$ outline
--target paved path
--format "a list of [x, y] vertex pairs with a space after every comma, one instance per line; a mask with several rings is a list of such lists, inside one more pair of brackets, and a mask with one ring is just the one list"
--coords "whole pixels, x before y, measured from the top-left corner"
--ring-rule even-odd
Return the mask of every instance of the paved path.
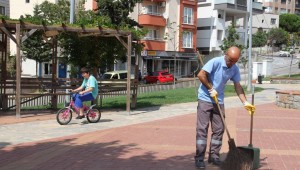
[[[104, 112], [100, 123], [90, 124], [77, 120], [72, 120], [72, 124], [65, 126], [58, 125], [54, 115], [47, 115], [51, 120], [17, 123], [11, 124], [14, 119], [0, 117], [0, 131], [0, 165], [0, 169], [194, 169], [193, 158], [195, 147], [195, 138], [196, 100], [195, 102], [143, 109], [134, 111], [129, 116], [127, 112]], [[255, 95], [255, 102], [257, 106], [257, 113], [254, 120], [254, 146], [261, 149], [262, 169], [296, 169], [300, 167], [300, 130], [299, 110], [277, 108], [274, 104], [275, 98], [275, 90], [285, 89], [294, 90], [300, 89], [299, 85], [283, 85], [261, 84], [266, 90]], [[226, 120], [229, 125], [229, 129], [239, 146], [249, 144], [249, 117], [237, 97], [226, 98]], [[222, 159], [228, 150], [226, 136], [224, 136], [224, 145], [222, 149]], [[209, 165], [207, 169], [218, 169]]]

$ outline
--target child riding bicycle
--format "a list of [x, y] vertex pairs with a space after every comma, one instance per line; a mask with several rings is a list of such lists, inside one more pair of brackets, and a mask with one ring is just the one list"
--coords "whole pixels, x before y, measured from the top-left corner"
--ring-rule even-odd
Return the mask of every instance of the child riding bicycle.
[[92, 74], [91, 76], [89, 71], [86, 67], [82, 67], [80, 71], [81, 71], [81, 75], [82, 75], [84, 79], [81, 86], [76, 89], [72, 90], [72, 92], [80, 92], [78, 93], [73, 95], [73, 98], [75, 102], [75, 105], [78, 109], [79, 107], [79, 115], [75, 118], [77, 119], [81, 119], [85, 117], [84, 113], [83, 112], [83, 102], [86, 101], [90, 101], [95, 100], [98, 94], [98, 84], [96, 79]]

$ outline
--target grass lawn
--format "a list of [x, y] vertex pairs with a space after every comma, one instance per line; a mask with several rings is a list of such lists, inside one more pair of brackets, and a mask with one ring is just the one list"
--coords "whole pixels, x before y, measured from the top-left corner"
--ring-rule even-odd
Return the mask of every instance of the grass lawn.
[[[293, 74], [293, 75], [290, 75], [290, 78], [300, 78], [300, 74]], [[280, 76], [278, 78], [281, 78], [282, 77], [282, 78], [289, 78], [289, 75]], [[277, 77], [276, 77], [277, 78]]]
[[[155, 106], [160, 106], [170, 104], [182, 103], [191, 102], [196, 102], [197, 100], [197, 89], [193, 88], [180, 88], [182, 89], [168, 90], [160, 91], [148, 93], [143, 93], [138, 95], [137, 102], [137, 108], [141, 108]], [[103, 102], [102, 109], [126, 109], [126, 96], [117, 96], [115, 97], [107, 98], [103, 99]], [[236, 93], [233, 85], [227, 85], [225, 89], [225, 97], [234, 96], [236, 95]], [[22, 110], [41, 109], [47, 109], [50, 107], [48, 106], [37, 106], [35, 107], [22, 107]], [[255, 91], [258, 92], [263, 90], [263, 88], [255, 87]], [[58, 108], [63, 108], [65, 104], [61, 103], [59, 105], [58, 103]], [[88, 106], [91, 102], [85, 102]], [[246, 91], [246, 87], [244, 87], [245, 93]]]
[[[163, 105], [172, 104], [190, 102], [196, 102], [197, 100], [196, 88], [185, 88], [183, 89], [167, 90], [148, 93], [143, 93], [138, 95], [137, 102], [137, 108], [140, 108], [154, 106], [161, 106]], [[104, 109], [115, 108], [119, 108], [126, 109], [126, 96], [120, 96], [116, 97], [108, 98], [103, 99], [103, 104], [102, 108]], [[225, 97], [234, 96], [236, 95], [236, 93], [233, 85], [227, 85], [225, 91]], [[255, 87], [255, 91], [258, 92], [263, 90], [263, 88]]]
[[[270, 81], [272, 77], [273, 78], [289, 78], [289, 76], [289, 75], [282, 75], [282, 76], [268, 77], [263, 78], [263, 81]], [[290, 78], [295, 78], [300, 79], [300, 74], [294, 74], [290, 75]]]

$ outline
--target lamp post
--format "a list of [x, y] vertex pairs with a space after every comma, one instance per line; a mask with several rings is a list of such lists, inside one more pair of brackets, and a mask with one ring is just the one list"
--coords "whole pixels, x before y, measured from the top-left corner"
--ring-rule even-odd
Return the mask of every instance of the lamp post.
[[249, 51], [248, 60], [248, 82], [247, 91], [250, 91], [252, 88], [252, 0], [249, 0], [249, 27], [250, 25], [249, 30], [249, 44], [248, 53]]
[[176, 79], [175, 81], [176, 77], [175, 79], [176, 69], [176, 31], [174, 31], [173, 34], [173, 38], [174, 52], [174, 70], [173, 85], [173, 89], [175, 89], [176, 85]]
[[165, 39], [169, 40], [167, 41], [173, 43], [173, 48], [174, 52], [173, 50], [174, 54], [173, 52], [174, 57], [173, 55], [174, 59], [174, 71], [173, 78], [174, 76], [173, 85], [173, 89], [175, 89], [176, 79], [175, 81], [176, 67], [177, 69], [176, 64], [176, 48], [177, 50], [176, 45], [176, 36], [177, 30], [178, 29], [174, 28], [173, 24], [177, 24], [174, 22], [170, 23], [168, 23], [168, 27], [167, 25], [168, 31], [170, 33], [166, 33]]

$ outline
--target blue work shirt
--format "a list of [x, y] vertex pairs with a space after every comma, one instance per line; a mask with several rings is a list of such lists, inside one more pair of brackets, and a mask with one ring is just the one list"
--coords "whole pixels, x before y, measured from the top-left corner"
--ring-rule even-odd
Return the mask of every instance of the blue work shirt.
[[[202, 69], [203, 70], [209, 73], [208, 79], [209, 79], [212, 84], [213, 88], [218, 92], [218, 100], [220, 104], [224, 104], [224, 92], [225, 86], [227, 82], [230, 78], [233, 82], [239, 82], [241, 78], [240, 77], [240, 72], [238, 66], [235, 64], [230, 68], [227, 67], [225, 59], [225, 56], [220, 56], [222, 57], [217, 57], [212, 59], [205, 64]], [[209, 102], [214, 103], [215, 103], [211, 97], [210, 96], [207, 88], [202, 84], [199, 86], [198, 93], [198, 99]]]

